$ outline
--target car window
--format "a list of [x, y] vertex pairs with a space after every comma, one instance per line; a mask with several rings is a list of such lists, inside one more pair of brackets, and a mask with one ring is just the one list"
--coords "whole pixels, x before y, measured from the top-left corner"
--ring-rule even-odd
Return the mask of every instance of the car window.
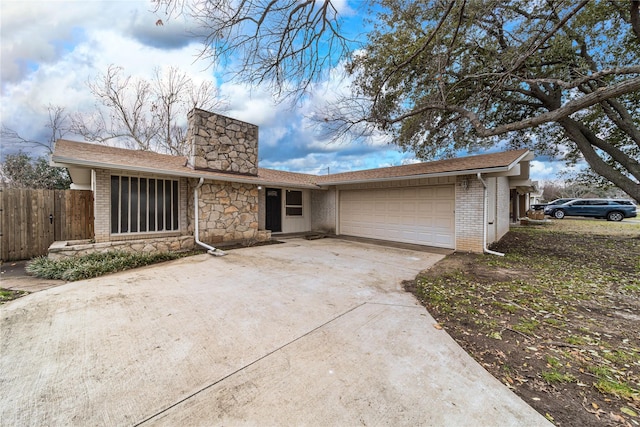
[[558, 205], [566, 203], [574, 199], [566, 198], [562, 198], [564, 199], [557, 199], [549, 203], [549, 205]]
[[588, 203], [588, 201], [584, 200], [579, 200], [572, 203], [573, 206], [578, 206], [587, 205]]
[[591, 205], [596, 205], [600, 206], [604, 205], [608, 205], [608, 201], [604, 200], [590, 200], [588, 204]]

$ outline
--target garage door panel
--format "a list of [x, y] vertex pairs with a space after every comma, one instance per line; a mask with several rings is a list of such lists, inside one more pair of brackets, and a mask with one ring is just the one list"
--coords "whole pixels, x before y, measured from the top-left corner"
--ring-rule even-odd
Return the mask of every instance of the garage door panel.
[[441, 202], [434, 202], [432, 206], [432, 211], [434, 216], [438, 216], [438, 217], [446, 215], [451, 215], [454, 211], [454, 205], [453, 201], [450, 202], [446, 201]]
[[340, 192], [340, 230], [341, 234], [451, 248], [455, 247], [455, 235], [454, 202], [455, 190], [453, 185], [439, 186], [368, 190], [348, 190]]
[[442, 219], [435, 219], [432, 224], [432, 230], [439, 233], [444, 234], [453, 235], [453, 230], [455, 226], [454, 222], [452, 220]]
[[434, 197], [439, 198], [449, 198], [453, 199], [454, 197], [454, 187], [452, 186], [440, 186], [442, 187], [438, 187], [434, 188], [434, 193], [435, 191]]

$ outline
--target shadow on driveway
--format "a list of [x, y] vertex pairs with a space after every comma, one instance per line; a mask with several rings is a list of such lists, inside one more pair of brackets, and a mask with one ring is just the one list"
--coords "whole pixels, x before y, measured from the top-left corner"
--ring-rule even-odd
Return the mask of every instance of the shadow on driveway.
[[35, 292], [52, 288], [65, 284], [66, 282], [62, 280], [46, 279], [38, 278], [28, 275], [25, 268], [29, 260], [22, 260], [18, 261], [0, 262], [0, 288], [30, 292]]

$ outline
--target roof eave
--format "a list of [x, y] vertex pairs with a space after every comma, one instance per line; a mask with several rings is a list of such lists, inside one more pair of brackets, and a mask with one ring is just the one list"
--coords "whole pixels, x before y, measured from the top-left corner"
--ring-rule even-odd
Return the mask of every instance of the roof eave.
[[513, 166], [512, 165], [504, 167], [485, 168], [479, 169], [474, 169], [425, 174], [411, 175], [406, 175], [394, 177], [362, 179], [358, 180], [336, 181], [323, 181], [319, 184], [323, 186], [358, 184], [374, 182], [398, 181], [403, 180], [409, 180], [429, 178], [469, 175], [474, 175], [478, 173], [496, 173], [509, 171]]
[[530, 161], [534, 159], [535, 157], [533, 153], [529, 150], [527, 150], [509, 165], [509, 169], [513, 168], [515, 165], [523, 161]]
[[227, 175], [223, 176], [217, 175], [212, 175], [196, 171], [190, 171], [178, 172], [138, 166], [133, 166], [114, 164], [68, 158], [53, 155], [51, 158], [51, 165], [59, 167], [81, 167], [105, 169], [112, 169], [133, 172], [140, 172], [158, 175], [180, 177], [213, 180], [225, 182], [230, 182], [281, 187], [297, 188], [320, 189], [319, 185], [266, 180], [259, 177], [245, 177], [241, 175]]

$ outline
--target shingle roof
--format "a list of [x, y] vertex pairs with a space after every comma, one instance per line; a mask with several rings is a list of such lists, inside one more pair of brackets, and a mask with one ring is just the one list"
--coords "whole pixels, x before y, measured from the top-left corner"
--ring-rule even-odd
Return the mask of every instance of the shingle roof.
[[314, 188], [324, 185], [344, 184], [369, 181], [410, 178], [419, 176], [458, 175], [491, 169], [497, 171], [508, 170], [528, 153], [526, 149], [407, 165], [341, 173], [321, 176], [268, 169], [258, 167], [258, 175], [254, 176], [202, 170], [195, 170], [188, 166], [186, 157], [162, 154], [146, 151], [132, 150], [67, 140], [58, 140], [52, 158], [54, 162], [66, 165], [148, 172], [173, 176], [200, 177], [225, 181], [252, 183], [266, 185], [277, 185]]
[[235, 174], [202, 170], [195, 170], [187, 165], [187, 158], [183, 156], [175, 156], [146, 151], [126, 149], [66, 140], [58, 140], [52, 157], [53, 161], [60, 164], [132, 171], [141, 171], [173, 176], [202, 177], [206, 179], [216, 179], [225, 181], [244, 182], [259, 184], [284, 185], [303, 187], [317, 188], [316, 177], [312, 175], [260, 168], [257, 176]]
[[496, 169], [496, 173], [501, 169], [507, 169], [511, 167], [529, 152], [525, 149], [442, 160], [437, 161], [382, 168], [340, 173], [320, 177], [319, 183], [325, 185], [390, 179], [432, 175], [440, 175], [455, 174], [459, 175], [468, 174], [487, 169]]

